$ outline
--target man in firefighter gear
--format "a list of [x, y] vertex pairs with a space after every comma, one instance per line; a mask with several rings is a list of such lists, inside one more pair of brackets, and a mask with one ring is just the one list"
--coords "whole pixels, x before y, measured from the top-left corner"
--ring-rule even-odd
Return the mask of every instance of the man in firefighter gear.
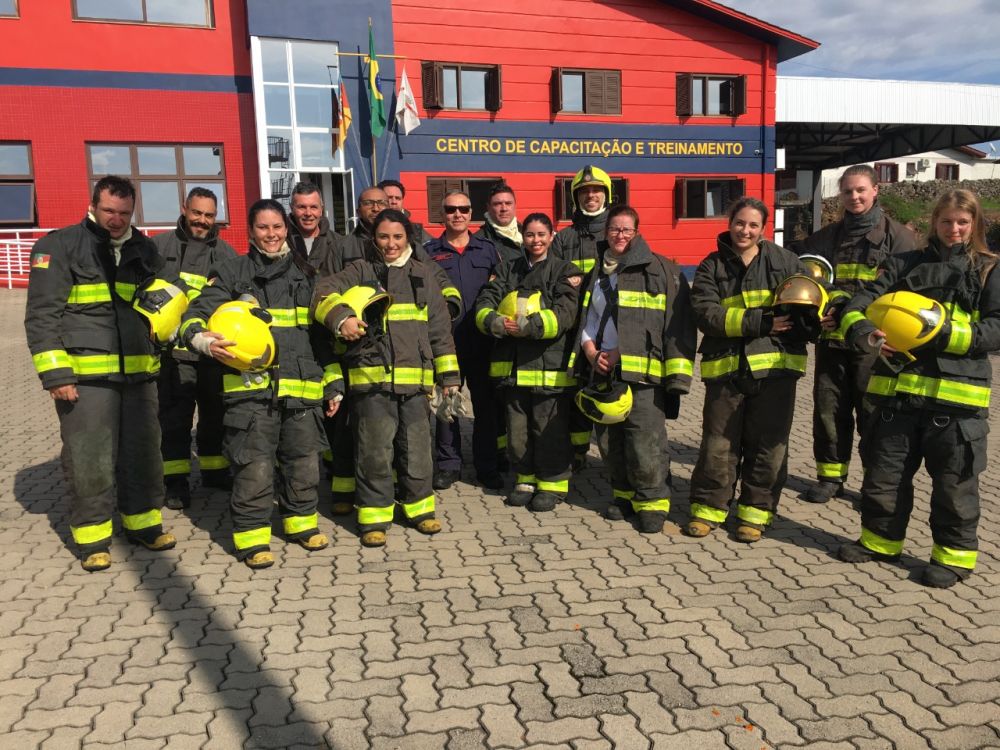
[[436, 383], [449, 399], [457, 392], [459, 377], [449, 314], [430, 261], [419, 261], [411, 244], [413, 227], [403, 213], [389, 208], [378, 215], [373, 228], [379, 258], [352, 264], [340, 273], [318, 280], [313, 300], [312, 315], [347, 345], [340, 359], [345, 378], [333, 382], [334, 388], [350, 388], [356, 459], [356, 498], [362, 545], [374, 547], [384, 545], [398, 503], [407, 519], [423, 534], [437, 534], [442, 526], [435, 516], [435, 500], [432, 487], [433, 467], [429, 396]]
[[96, 183], [87, 216], [80, 224], [58, 230], [39, 240], [33, 248], [25, 323], [28, 344], [36, 371], [55, 402], [63, 445], [62, 462], [71, 491], [70, 530], [86, 571], [106, 570], [111, 564], [112, 515], [117, 506], [127, 538], [151, 550], [164, 550], [174, 547], [176, 539], [162, 528], [163, 477], [155, 380], [161, 360], [144, 317], [132, 307], [136, 292], [161, 270], [162, 261], [151, 241], [130, 225], [136, 191], [128, 179], [109, 175]]
[[[163, 462], [166, 506], [174, 510], [189, 507], [191, 499], [189, 479], [192, 470], [191, 449], [191, 434], [195, 411], [197, 406], [197, 450], [202, 486], [227, 490], [231, 487], [227, 461], [222, 454], [223, 425], [222, 384], [222, 367], [216, 362], [175, 344], [168, 356], [163, 356], [158, 381], [159, 419], [162, 436], [161, 451]], [[202, 187], [195, 187], [189, 192], [175, 229], [155, 236], [153, 241], [164, 260], [164, 273], [180, 277], [190, 301], [196, 298], [212, 277], [217, 266], [236, 255], [235, 250], [217, 235], [217, 197], [212, 191]]]
[[[555, 256], [574, 263], [584, 275], [584, 289], [589, 286], [591, 272], [599, 261], [598, 244], [604, 239], [609, 207], [612, 200], [612, 184], [610, 176], [603, 170], [595, 166], [586, 165], [574, 177], [570, 186], [573, 209], [572, 225], [559, 231], [552, 246], [552, 251]], [[574, 470], [585, 467], [593, 424], [577, 410], [571, 416], [571, 438], [574, 448]]]
[[[442, 268], [467, 303], [453, 323], [453, 334], [462, 378], [469, 387], [474, 413], [472, 451], [477, 480], [483, 486], [490, 489], [501, 489], [504, 483], [497, 467], [497, 414], [494, 389], [489, 376], [491, 340], [475, 327], [474, 303], [480, 292], [495, 275], [499, 264], [499, 257], [493, 244], [484, 238], [472, 235], [469, 230], [472, 207], [470, 197], [461, 191], [451, 191], [444, 197], [442, 205], [446, 228], [440, 237], [425, 247], [428, 257]], [[436, 434], [436, 469], [434, 481], [434, 489], [446, 489], [460, 477], [462, 463], [460, 421], [449, 423], [438, 422]]]
[[508, 505], [527, 506], [535, 512], [550, 511], [567, 496], [572, 465], [572, 448], [569, 436], [569, 416], [573, 407], [569, 394], [576, 381], [569, 371], [569, 359], [575, 339], [582, 274], [570, 262], [548, 257], [554, 236], [552, 222], [546, 214], [534, 213], [528, 216], [523, 227], [525, 250], [518, 262], [502, 266], [496, 278], [481, 291], [476, 302], [475, 322], [481, 332], [495, 337], [490, 372], [503, 395], [509, 454], [516, 474], [514, 490], [507, 498]]
[[316, 269], [320, 269], [329, 257], [341, 251], [340, 246], [345, 238], [333, 230], [325, 213], [325, 205], [319, 187], [309, 182], [299, 182], [293, 187], [289, 209], [289, 216], [291, 223], [289, 233], [289, 244]]
[[[329, 544], [326, 536], [318, 531], [318, 456], [327, 446], [322, 424], [323, 412], [332, 417], [337, 409], [335, 384], [341, 376], [326, 335], [308, 316], [315, 269], [287, 243], [288, 219], [280, 203], [268, 198], [252, 204], [248, 216], [250, 252], [220, 265], [213, 283], [205, 287], [186, 313], [181, 335], [191, 349], [231, 366], [223, 375], [223, 392], [226, 405], [224, 450], [233, 470], [233, 488], [230, 504], [236, 555], [253, 569], [269, 567], [275, 560], [270, 548], [271, 518], [275, 501], [275, 464], [280, 470], [277, 503], [285, 536], [309, 551], [321, 550]], [[248, 301], [245, 314], [269, 319], [274, 352], [268, 340], [242, 342], [225, 338], [225, 332], [211, 330], [212, 321], [222, 306], [233, 301]], [[234, 362], [226, 349], [233, 344], [250, 353]], [[247, 370], [257, 358], [261, 370]], [[226, 331], [241, 330], [227, 326]]]
[[[842, 492], [847, 478], [856, 425], [859, 433], [871, 412], [869, 401], [864, 396], [875, 357], [874, 353], [854, 351], [845, 343], [843, 330], [835, 329], [823, 334], [816, 346], [816, 363], [814, 380], [813, 445], [818, 482], [803, 495], [804, 500], [823, 504]], [[878, 203], [878, 181], [873, 169], [865, 164], [848, 168], [840, 177], [839, 186], [844, 215], [842, 219], [819, 230], [804, 241], [801, 252], [826, 258], [834, 269], [833, 301], [842, 304], [877, 277], [879, 265], [892, 254], [915, 249], [915, 239], [910, 231], [883, 213]]]
[[491, 188], [487, 202], [484, 222], [475, 235], [494, 243], [503, 265], [511, 265], [523, 258], [523, 247], [522, 226], [517, 219], [516, 197], [512, 188], [504, 182], [499, 182]]
[[843, 561], [897, 560], [902, 553], [914, 498], [913, 478], [922, 462], [931, 478], [930, 517], [933, 547], [921, 580], [928, 586], [946, 588], [971, 575], [978, 558], [977, 528], [980, 515], [978, 476], [986, 467], [992, 371], [989, 354], [1000, 349], [1000, 276], [996, 271], [998, 257], [987, 248], [982, 210], [973, 192], [953, 189], [940, 197], [932, 214], [928, 247], [887, 258], [878, 277], [850, 300], [843, 313], [842, 327], [850, 344], [879, 354], [866, 390], [874, 409], [860, 441], [865, 470], [862, 487], [860, 540], [840, 548], [838, 555]]

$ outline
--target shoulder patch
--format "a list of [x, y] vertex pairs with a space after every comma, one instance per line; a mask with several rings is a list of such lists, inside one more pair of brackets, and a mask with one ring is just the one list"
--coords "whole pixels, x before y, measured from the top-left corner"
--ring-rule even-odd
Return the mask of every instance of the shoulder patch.
[[48, 254], [36, 253], [31, 256], [31, 269], [46, 269], [49, 267], [50, 259], [50, 255]]
[[567, 276], [567, 280], [572, 287], [577, 288], [582, 284], [582, 276], [578, 275], [571, 276]]

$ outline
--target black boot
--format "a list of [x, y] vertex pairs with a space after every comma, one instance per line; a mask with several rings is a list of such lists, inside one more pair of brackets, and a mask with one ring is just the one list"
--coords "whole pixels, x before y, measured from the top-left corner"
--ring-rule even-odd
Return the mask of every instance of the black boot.
[[165, 482], [165, 493], [164, 504], [166, 508], [173, 510], [180, 510], [189, 508], [191, 504], [191, 494], [187, 476], [180, 476], [167, 478]]
[[951, 587], [968, 576], [969, 571], [963, 571], [965, 575], [953, 568], [931, 561], [923, 571], [921, 580], [924, 585], [931, 587], [944, 589]]
[[841, 495], [843, 491], [843, 483], [824, 480], [820, 480], [801, 496], [807, 502], [818, 504], [823, 504], [829, 502], [833, 497]]

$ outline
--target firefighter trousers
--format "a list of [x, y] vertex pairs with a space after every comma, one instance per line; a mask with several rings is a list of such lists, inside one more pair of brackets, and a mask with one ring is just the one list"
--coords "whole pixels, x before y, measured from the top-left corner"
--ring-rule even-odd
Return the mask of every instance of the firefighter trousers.
[[816, 345], [816, 359], [814, 383], [813, 446], [817, 477], [820, 481], [843, 482], [847, 479], [856, 426], [859, 433], [868, 420], [872, 410], [871, 403], [865, 396], [872, 367], [878, 354], [859, 353], [844, 348], [834, 347], [821, 342]]
[[163, 532], [161, 512], [164, 496], [156, 388], [153, 380], [141, 383], [123, 383], [104, 381], [85, 381], [77, 384], [78, 401], [55, 401], [63, 446], [61, 455], [64, 471], [71, 490], [70, 526], [72, 535], [82, 557], [110, 549], [113, 530], [112, 517], [117, 504], [127, 536], [151, 541]]
[[[362, 533], [378, 530], [384, 531], [391, 527], [397, 500], [409, 522], [416, 523], [435, 516], [435, 500], [432, 487], [433, 465], [429, 399], [425, 393], [404, 395], [382, 392], [356, 393], [351, 395], [356, 457], [356, 500], [359, 526]], [[393, 469], [397, 471], [398, 483], [394, 484]]]
[[271, 519], [275, 496], [275, 464], [278, 464], [280, 486], [277, 499], [284, 533], [289, 539], [306, 538], [318, 532], [318, 513], [319, 455], [327, 446], [322, 424], [322, 414], [319, 407], [292, 409], [268, 401], [249, 400], [228, 403], [224, 419], [225, 430], [224, 451], [232, 469], [233, 487], [230, 503], [234, 542], [238, 558], [242, 559], [269, 548], [271, 533]]
[[332, 503], [355, 503], [355, 461], [352, 407], [350, 394], [342, 400], [335, 416], [324, 420], [324, 425], [330, 448], [331, 489]]
[[[489, 355], [475, 350], [466, 356], [459, 350], [458, 355], [459, 366], [464, 382], [468, 387], [471, 398], [474, 417], [473, 424], [472, 446], [473, 462], [477, 474], [489, 474], [496, 471], [498, 430], [497, 423], [496, 391], [489, 376]], [[462, 463], [460, 419], [455, 419], [451, 424], [438, 421], [435, 439], [437, 469], [447, 471], [460, 471]]]
[[741, 523], [760, 528], [770, 524], [776, 511], [787, 476], [788, 443], [793, 416], [797, 377], [774, 377], [760, 379], [742, 378], [706, 382], [706, 392], [703, 410], [703, 431], [698, 460], [692, 474], [690, 493], [692, 517], [717, 525], [726, 521], [738, 481], [741, 487], [736, 513]]
[[203, 476], [213, 472], [221, 474], [228, 473], [228, 461], [222, 456], [223, 427], [222, 366], [204, 357], [196, 361], [180, 360], [164, 355], [157, 384], [159, 404], [159, 419], [162, 436], [161, 448], [165, 481], [186, 478], [191, 474], [191, 432], [196, 407], [198, 412], [196, 439], [199, 466]]
[[661, 387], [630, 383], [634, 405], [625, 421], [611, 425], [596, 425], [597, 442], [602, 458], [610, 473], [613, 494], [616, 501], [629, 501], [634, 511], [653, 511], [670, 512], [670, 484], [669, 447], [667, 439], [665, 416], [666, 393]]
[[932, 482], [930, 501], [930, 523], [933, 540], [931, 559], [940, 564], [967, 571], [974, 568], [978, 551], [977, 530], [980, 514], [978, 476], [986, 467], [988, 422], [984, 417], [950, 415], [926, 410], [877, 408], [866, 426], [861, 448], [866, 466], [861, 503], [862, 545], [879, 554], [899, 555], [902, 551], [914, 500], [913, 477], [923, 461]]
[[533, 485], [539, 491], [548, 492], [565, 498], [568, 493], [573, 454], [569, 433], [570, 415], [575, 408], [566, 391], [551, 391], [545, 392], [523, 387], [509, 387], [504, 389], [506, 431], [508, 438], [508, 455], [513, 469], [516, 474], [515, 483]]

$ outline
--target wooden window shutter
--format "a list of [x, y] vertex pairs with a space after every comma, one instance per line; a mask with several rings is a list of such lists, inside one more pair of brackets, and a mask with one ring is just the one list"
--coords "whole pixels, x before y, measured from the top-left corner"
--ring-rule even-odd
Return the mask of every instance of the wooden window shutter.
[[439, 63], [426, 61], [422, 63], [422, 87], [423, 105], [425, 109], [434, 108], [439, 108], [442, 106], [441, 97], [441, 67]]
[[550, 83], [551, 87], [551, 98], [552, 112], [556, 113], [561, 112], [563, 108], [562, 87], [562, 68], [552, 68], [552, 75]]
[[692, 99], [691, 95], [692, 79], [691, 74], [683, 73], [676, 74], [676, 113], [678, 117], [686, 117], [692, 115]]
[[613, 191], [611, 201], [616, 204], [627, 205], [629, 201], [628, 178], [612, 178], [612, 185]]
[[570, 189], [572, 178], [561, 177], [557, 177], [555, 185], [557, 210], [556, 215], [557, 221], [562, 220], [568, 220], [572, 218], [573, 210], [570, 193]]
[[731, 94], [732, 98], [731, 115], [735, 117], [746, 113], [746, 76], [739, 76], [732, 79], [731, 84]]
[[605, 71], [586, 71], [584, 75], [584, 110], [586, 114], [601, 114], [605, 113]]
[[679, 219], [686, 217], [686, 180], [683, 178], [676, 178], [674, 188], [674, 208], [675, 217]]
[[621, 93], [621, 71], [606, 71], [604, 74], [604, 92], [605, 114], [621, 114], [622, 110]]
[[486, 109], [492, 112], [496, 112], [500, 110], [502, 106], [502, 89], [501, 66], [497, 65], [490, 69], [487, 74], [486, 83], [487, 88], [486, 97]]
[[443, 213], [441, 207], [444, 197], [447, 191], [447, 180], [442, 178], [427, 178], [427, 200], [428, 218], [431, 223], [443, 223]]

